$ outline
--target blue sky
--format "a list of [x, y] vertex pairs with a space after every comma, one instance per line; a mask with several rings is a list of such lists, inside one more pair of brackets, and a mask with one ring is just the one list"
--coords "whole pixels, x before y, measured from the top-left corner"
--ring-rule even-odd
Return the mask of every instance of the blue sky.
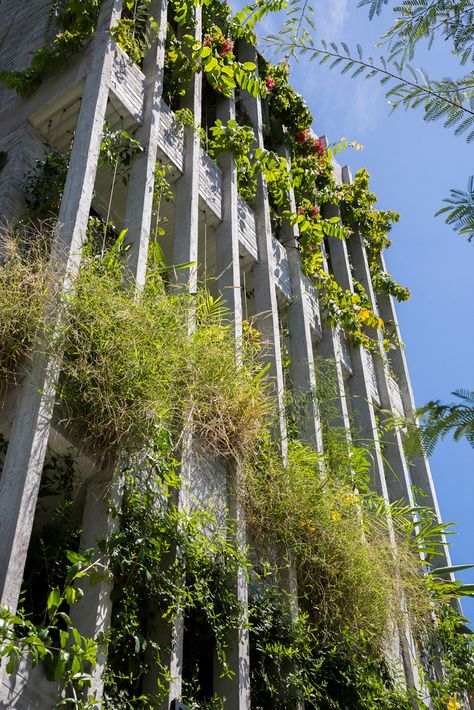
[[[452, 187], [465, 189], [468, 177], [472, 172], [473, 148], [440, 123], [424, 123], [420, 111], [398, 112], [391, 114], [383, 90], [375, 80], [353, 79], [314, 62], [297, 65], [293, 60], [291, 82], [307, 100], [315, 117], [314, 129], [320, 135], [325, 134], [332, 143], [343, 137], [364, 144], [363, 152], [348, 151], [338, 156], [340, 162], [349, 164], [354, 172], [360, 167], [366, 167], [372, 177], [372, 187], [379, 197], [379, 206], [400, 211], [402, 220], [393, 229], [393, 245], [386, 254], [388, 268], [399, 282], [409, 286], [413, 295], [408, 302], [397, 307], [417, 404], [421, 405], [431, 399], [451, 400], [451, 391], [458, 388], [473, 389], [474, 331], [472, 325], [474, 247], [455, 234], [434, 214]], [[466, 444], [446, 440], [437, 447], [431, 463], [442, 514], [445, 521], [456, 522], [457, 536], [452, 538], [451, 552], [454, 563], [474, 563], [474, 451]], [[381, 52], [373, 46], [390, 23], [390, 11], [370, 23], [367, 8], [358, 8], [355, 0], [326, 0], [316, 5], [316, 20], [319, 37], [339, 42], [344, 39], [351, 47], [360, 42], [366, 55], [376, 55]], [[420, 58], [414, 65], [423, 67], [432, 78], [443, 76], [457, 67], [441, 41], [428, 52], [421, 47]], [[474, 599], [463, 603], [464, 611], [474, 620]], [[464, 581], [474, 582], [474, 569], [460, 574]], [[274, 30], [268, 23], [266, 30]]]

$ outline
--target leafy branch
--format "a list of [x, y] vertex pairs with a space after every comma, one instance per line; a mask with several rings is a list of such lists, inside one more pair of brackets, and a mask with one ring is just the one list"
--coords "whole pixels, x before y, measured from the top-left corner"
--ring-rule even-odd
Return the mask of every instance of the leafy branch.
[[454, 127], [457, 135], [468, 132], [467, 141], [474, 139], [474, 75], [470, 74], [458, 80], [447, 78], [437, 81], [431, 80], [423, 69], [415, 69], [407, 64], [408, 76], [403, 73], [403, 65], [395, 61], [391, 62], [381, 56], [377, 65], [372, 57], [364, 58], [361, 46], [357, 44], [357, 56], [353, 55], [345, 42], [341, 42], [341, 48], [334, 42], [321, 41], [321, 47], [316, 47], [309, 35], [299, 39], [283, 33], [279, 35], [269, 35], [264, 39], [282, 52], [296, 57], [300, 55], [307, 57], [310, 61], [319, 60], [319, 64], [324, 64], [329, 61], [331, 68], [339, 68], [342, 74], [352, 72], [351, 77], [363, 76], [367, 79], [377, 77], [381, 85], [390, 84], [386, 96], [393, 109], [402, 106], [406, 109], [423, 105], [426, 122], [444, 118], [445, 127]]
[[467, 191], [452, 189], [449, 197], [442, 200], [447, 204], [437, 212], [435, 216], [446, 215], [446, 223], [461, 235], [466, 235], [470, 243], [474, 238], [474, 176], [470, 176], [468, 180]]

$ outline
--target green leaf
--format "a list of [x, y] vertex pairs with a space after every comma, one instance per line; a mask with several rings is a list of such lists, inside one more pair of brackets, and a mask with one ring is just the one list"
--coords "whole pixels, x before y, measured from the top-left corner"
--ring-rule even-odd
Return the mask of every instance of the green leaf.
[[218, 62], [216, 58], [214, 57], [210, 57], [209, 59], [205, 61], [203, 66], [206, 73], [209, 73], [218, 66]]
[[47, 609], [51, 616], [53, 615], [59, 606], [62, 600], [61, 594], [59, 588], [55, 587], [57, 588], [52, 589], [49, 595], [47, 602]]
[[442, 576], [451, 574], [455, 574], [455, 573], [463, 570], [470, 569], [474, 568], [474, 564], [465, 564], [463, 565], [459, 565], [442, 567], [431, 570], [431, 575]]

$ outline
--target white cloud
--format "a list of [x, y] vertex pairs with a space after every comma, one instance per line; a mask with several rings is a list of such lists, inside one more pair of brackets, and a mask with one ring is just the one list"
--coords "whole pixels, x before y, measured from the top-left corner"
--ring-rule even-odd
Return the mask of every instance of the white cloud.
[[322, 3], [317, 10], [316, 19], [317, 26], [319, 33], [322, 37], [326, 37], [330, 36], [331, 40], [337, 38], [340, 31], [342, 30], [349, 15], [348, 8], [348, 4], [347, 0], [330, 0], [325, 5], [323, 9]]
[[370, 81], [354, 80], [353, 84], [354, 88], [353, 94], [348, 105], [351, 106], [351, 111], [354, 124], [354, 128], [357, 133], [366, 134], [377, 124], [381, 117], [382, 111], [385, 106], [378, 83], [374, 80]]

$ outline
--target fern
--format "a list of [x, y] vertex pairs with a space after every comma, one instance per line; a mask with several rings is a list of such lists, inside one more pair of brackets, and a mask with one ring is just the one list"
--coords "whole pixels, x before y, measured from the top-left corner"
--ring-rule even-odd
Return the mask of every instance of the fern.
[[437, 211], [436, 216], [444, 214], [446, 217], [446, 224], [450, 225], [459, 235], [466, 235], [470, 243], [474, 238], [474, 176], [470, 176], [467, 187], [467, 191], [452, 189], [449, 197], [443, 200], [448, 205]]

